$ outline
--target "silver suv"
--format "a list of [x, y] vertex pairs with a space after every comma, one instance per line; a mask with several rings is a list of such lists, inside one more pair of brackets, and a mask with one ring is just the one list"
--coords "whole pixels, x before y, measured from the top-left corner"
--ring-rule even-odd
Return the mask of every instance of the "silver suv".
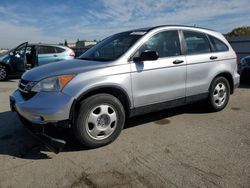
[[82, 144], [90, 148], [100, 147], [114, 141], [123, 129], [126, 117], [129, 117], [178, 106], [197, 101], [205, 100], [212, 111], [220, 111], [227, 105], [230, 96], [239, 84], [239, 75], [237, 71], [237, 61], [236, 54], [222, 34], [211, 30], [194, 27], [168, 25], [127, 31], [110, 36], [88, 50], [77, 59], [51, 64], [36, 68], [25, 73], [20, 81], [18, 89], [10, 97], [11, 109], [16, 111], [25, 125], [32, 124], [32, 129], [44, 131], [44, 127], [55, 125], [72, 128], [75, 136]]

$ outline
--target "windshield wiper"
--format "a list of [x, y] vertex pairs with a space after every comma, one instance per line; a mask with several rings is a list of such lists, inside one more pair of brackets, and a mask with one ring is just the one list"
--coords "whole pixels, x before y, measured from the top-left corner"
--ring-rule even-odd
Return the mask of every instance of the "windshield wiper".
[[78, 59], [85, 60], [93, 60], [93, 58], [83, 57], [82, 58], [78, 58]]

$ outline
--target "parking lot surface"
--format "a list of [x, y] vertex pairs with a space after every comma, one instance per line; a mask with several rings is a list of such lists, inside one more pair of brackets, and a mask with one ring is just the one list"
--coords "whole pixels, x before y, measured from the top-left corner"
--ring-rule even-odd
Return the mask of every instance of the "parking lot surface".
[[231, 96], [229, 104], [223, 111], [215, 113], [209, 113], [202, 104], [191, 105], [140, 116], [126, 121], [126, 127], [116, 141], [109, 145], [98, 149], [86, 150], [68, 134], [64, 135], [67, 140], [67, 145], [61, 153], [55, 154], [49, 151], [30, 135], [26, 129], [22, 126], [15, 113], [10, 112], [8, 97], [17, 87], [17, 80], [12, 80], [0, 83], [0, 187], [235, 187], [250, 187], [250, 84], [244, 84]]

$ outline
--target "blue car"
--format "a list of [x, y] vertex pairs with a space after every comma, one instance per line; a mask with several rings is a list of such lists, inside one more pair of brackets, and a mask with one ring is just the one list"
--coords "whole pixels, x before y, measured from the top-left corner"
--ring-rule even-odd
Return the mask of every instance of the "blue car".
[[32, 44], [28, 44], [28, 42], [25, 42], [13, 49], [0, 56], [0, 81], [5, 80], [12, 76], [18, 76], [22, 75], [25, 71], [33, 68], [39, 66], [46, 64], [63, 60], [67, 60], [74, 59], [75, 55], [74, 51], [71, 49], [67, 47], [58, 45]]

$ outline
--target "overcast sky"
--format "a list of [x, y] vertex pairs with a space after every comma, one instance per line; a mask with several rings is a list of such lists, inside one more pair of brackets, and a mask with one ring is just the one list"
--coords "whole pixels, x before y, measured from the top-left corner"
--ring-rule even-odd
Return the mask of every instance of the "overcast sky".
[[78, 0], [0, 0], [0, 48], [9, 48], [14, 47], [20, 43], [26, 41], [32, 42], [55, 43], [63, 42], [65, 38], [70, 42], [75, 42], [77, 38], [90, 40], [94, 39], [98, 40], [117, 32], [130, 29], [160, 25], [165, 24], [176, 24], [195, 25], [212, 29], [225, 33], [231, 31], [234, 27], [250, 25], [250, 0], [244, 0], [174, 0]]

